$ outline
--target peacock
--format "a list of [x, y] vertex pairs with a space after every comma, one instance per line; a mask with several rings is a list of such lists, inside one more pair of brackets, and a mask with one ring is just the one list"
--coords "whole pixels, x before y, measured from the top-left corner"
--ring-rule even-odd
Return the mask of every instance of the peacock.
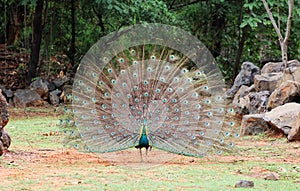
[[142, 161], [142, 149], [146, 149], [146, 155], [153, 148], [177, 154], [198, 157], [204, 156], [209, 152], [220, 154], [233, 146], [233, 142], [226, 142], [225, 138], [230, 136], [239, 137], [234, 121], [228, 121], [228, 115], [234, 115], [234, 110], [229, 107], [224, 96], [225, 86], [221, 73], [208, 49], [196, 38], [180, 28], [159, 24], [141, 24], [121, 29], [104, 37], [89, 49], [83, 58], [77, 70], [73, 85], [72, 95], [68, 95], [72, 103], [66, 110], [70, 118], [61, 121], [62, 124], [67, 124], [63, 130], [66, 135], [66, 142], [75, 148], [87, 152], [104, 153], [124, 150], [130, 148], [136, 148], [140, 150], [140, 156]]

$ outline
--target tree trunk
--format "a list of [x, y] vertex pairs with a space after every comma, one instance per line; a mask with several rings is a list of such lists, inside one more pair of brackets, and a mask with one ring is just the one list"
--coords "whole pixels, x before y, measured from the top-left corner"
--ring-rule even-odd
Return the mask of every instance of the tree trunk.
[[[239, 28], [238, 37], [238, 48], [235, 62], [234, 67], [233, 74], [234, 80], [237, 75], [238, 75], [238, 71], [240, 67], [240, 64], [243, 51], [244, 46], [247, 36], [248, 30], [251, 28], [248, 26], [246, 26], [241, 29], [240, 26], [242, 22], [243, 14], [243, 4], [244, 4], [243, 0], [241, 1], [240, 2], [240, 7], [239, 20], [238, 24]], [[233, 81], [232, 82], [233, 84]]]
[[71, 37], [72, 35], [71, 39], [70, 56], [70, 58], [72, 66], [76, 65], [75, 64], [75, 57], [76, 49], [75, 44], [76, 36], [75, 19], [75, 10], [76, 12], [75, 4], [75, 0], [71, 0], [71, 19], [72, 21], [71, 22], [72, 26]]
[[21, 30], [22, 17], [24, 13], [24, 6], [21, 6], [17, 4], [13, 4], [10, 9], [8, 22], [6, 24], [6, 43], [7, 45], [11, 45], [15, 43], [19, 38]]
[[43, 16], [43, 8], [44, 0], [37, 0], [36, 4], [34, 20], [33, 21], [33, 40], [31, 48], [31, 52], [30, 59], [28, 66], [28, 72], [26, 78], [26, 82], [28, 86], [34, 77], [36, 77], [37, 67], [38, 66], [40, 49], [42, 37], [43, 23], [42, 14]]
[[262, 0], [265, 8], [269, 17], [276, 32], [279, 38], [280, 45], [282, 54], [282, 60], [283, 64], [287, 69], [287, 63], [288, 59], [287, 55], [288, 45], [288, 40], [290, 35], [291, 25], [292, 20], [293, 16], [292, 16], [294, 5], [294, 0], [288, 0], [288, 18], [286, 26], [285, 37], [282, 36], [280, 29], [277, 25], [274, 18], [272, 13], [266, 1], [267, 0]]
[[247, 38], [247, 35], [249, 28], [250, 30], [249, 26], [245, 26], [242, 30], [241, 32], [242, 32], [241, 36], [239, 40], [237, 54], [234, 67], [234, 79], [237, 76], [240, 65], [240, 63], [242, 55], [245, 42]]
[[[213, 38], [212, 41], [212, 46], [211, 50], [214, 57], [215, 58], [219, 56], [221, 52], [222, 47], [222, 43], [221, 43], [224, 36], [223, 33], [224, 30], [226, 25], [226, 14], [225, 14], [222, 12], [217, 14], [215, 13], [214, 13], [211, 19], [211, 26]], [[214, 10], [215, 11], [219, 10], [222, 5], [220, 4], [216, 4]]]
[[288, 47], [286, 42], [282, 39], [281, 41], [280, 39], [280, 44], [282, 56], [282, 60], [283, 64], [285, 67], [286, 68], [287, 68], [287, 64], [288, 58], [287, 53]]

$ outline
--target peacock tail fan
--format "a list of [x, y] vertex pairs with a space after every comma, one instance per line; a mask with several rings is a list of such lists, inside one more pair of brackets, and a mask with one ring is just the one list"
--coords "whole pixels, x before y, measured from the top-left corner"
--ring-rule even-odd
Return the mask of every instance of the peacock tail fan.
[[226, 120], [234, 117], [234, 111], [228, 105], [224, 97], [225, 87], [222, 76], [212, 56], [205, 46], [194, 37], [179, 28], [156, 24], [136, 25], [111, 34], [103, 38], [92, 47], [83, 58], [75, 76], [72, 95], [72, 107], [66, 110], [71, 119], [62, 120], [63, 130], [66, 135], [66, 143], [77, 149], [89, 152], [104, 153], [123, 150], [136, 147], [139, 143], [143, 126], [146, 130], [145, 136], [153, 148], [187, 156], [201, 157], [209, 153], [219, 154], [223, 151], [230, 151], [234, 144], [225, 138], [233, 136], [238, 137], [238, 130], [234, 122]]

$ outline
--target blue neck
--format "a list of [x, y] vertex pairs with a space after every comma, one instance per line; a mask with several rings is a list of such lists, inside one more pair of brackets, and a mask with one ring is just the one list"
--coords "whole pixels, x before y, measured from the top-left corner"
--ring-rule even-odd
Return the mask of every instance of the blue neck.
[[139, 145], [141, 148], [144, 147], [149, 147], [149, 142], [148, 138], [146, 134], [142, 134], [139, 140]]
[[147, 135], [148, 135], [147, 130], [147, 125], [146, 127], [147, 121], [144, 117], [144, 119], [143, 124], [141, 130], [139, 142], [139, 147], [147, 147], [145, 148], [149, 147], [149, 141]]

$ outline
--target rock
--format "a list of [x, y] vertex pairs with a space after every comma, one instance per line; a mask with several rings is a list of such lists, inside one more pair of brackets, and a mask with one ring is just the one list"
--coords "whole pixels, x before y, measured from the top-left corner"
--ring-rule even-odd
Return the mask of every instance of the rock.
[[268, 102], [268, 109], [272, 109], [278, 106], [282, 105], [286, 103], [295, 101], [299, 100], [300, 103], [300, 83], [293, 81], [287, 81], [283, 83], [280, 86], [274, 90], [271, 95]]
[[14, 94], [14, 103], [16, 107], [21, 107], [36, 106], [40, 106], [44, 105], [44, 101], [42, 100], [40, 96], [36, 91], [27, 89], [23, 90], [24, 89], [18, 89]]
[[0, 142], [0, 155], [1, 157], [4, 153], [5, 149], [1, 141]]
[[41, 78], [38, 79], [34, 81], [30, 84], [30, 89], [35, 91], [39, 94], [41, 98], [46, 99], [48, 98], [48, 95], [49, 91], [48, 86], [49, 82]]
[[287, 135], [288, 135], [292, 127], [286, 126], [284, 126], [280, 128], [286, 136]]
[[284, 71], [284, 74], [282, 78], [279, 82], [279, 85], [284, 82], [289, 80], [298, 82], [299, 84], [300, 82], [300, 67], [296, 68], [289, 68]]
[[286, 135], [290, 134], [291, 130], [295, 125], [295, 122], [300, 112], [300, 104], [296, 103], [287, 103], [287, 104], [275, 108], [269, 112], [267, 112], [263, 114], [257, 114], [247, 115], [243, 116], [242, 123], [241, 122], [242, 134], [245, 135], [255, 135], [271, 129]]
[[49, 92], [54, 91], [56, 88], [55, 84], [53, 82], [49, 82], [48, 85]]
[[[283, 62], [279, 62], [275, 63], [274, 62], [270, 62], [266, 64], [265, 64], [261, 70], [262, 75], [263, 74], [268, 73], [274, 73], [283, 72], [285, 68], [285, 65], [284, 67]], [[291, 60], [287, 62], [287, 67], [290, 68], [300, 67], [300, 62], [297, 60]]]
[[11, 140], [11, 139], [8, 133], [4, 131], [4, 127], [5, 127], [9, 120], [8, 116], [9, 118], [7, 107], [8, 105], [5, 98], [2, 94], [2, 90], [0, 88], [0, 156], [2, 156], [5, 150], [10, 146]]
[[262, 113], [266, 111], [268, 100], [270, 94], [269, 91], [256, 92], [252, 92], [254, 89], [254, 85], [250, 86], [252, 87], [242, 86], [236, 94], [233, 100], [233, 104], [237, 105], [235, 109], [238, 114], [246, 115], [244, 114], [253, 114]]
[[13, 91], [10, 89], [6, 90], [5, 92], [8, 103], [12, 105], [13, 103]]
[[251, 85], [254, 83], [254, 76], [260, 73], [260, 69], [252, 63], [250, 62], [244, 62], [242, 65], [240, 73], [237, 76], [234, 82], [234, 84], [231, 88], [231, 89], [226, 92], [225, 95], [229, 98], [233, 98], [235, 94], [239, 89], [242, 85], [250, 86]]
[[7, 100], [7, 102], [11, 105], [13, 105], [13, 91], [10, 89], [6, 90], [5, 92]]
[[60, 96], [60, 100], [64, 101], [62, 102], [65, 103], [70, 103], [71, 101], [72, 90], [72, 86], [70, 85], [66, 85], [62, 88], [63, 90], [63, 91]]
[[8, 99], [13, 97], [13, 93], [11, 89], [3, 89], [2, 92], [4, 96]]
[[267, 91], [272, 92], [276, 89], [278, 83], [281, 79], [283, 75], [283, 73], [264, 73], [266, 74], [257, 75], [254, 77], [254, 81], [255, 89], [257, 92], [263, 91]]
[[254, 182], [252, 181], [245, 180], [241, 180], [235, 184], [236, 189], [237, 188], [242, 187], [243, 188], [254, 187]]
[[12, 104], [13, 93], [11, 89], [5, 89], [4, 87], [0, 86], [0, 88], [2, 91], [3, 96], [5, 97], [8, 103]]
[[11, 139], [8, 133], [4, 131], [4, 130], [3, 128], [0, 132], [0, 142], [2, 142], [2, 144], [4, 148], [4, 149], [8, 149], [11, 143]]
[[53, 81], [53, 82], [55, 86], [55, 87], [59, 89], [60, 88], [67, 82], [70, 80], [68, 77], [64, 76], [63, 77], [57, 78]]
[[274, 172], [273, 172], [266, 174], [264, 178], [266, 180], [279, 180], [280, 176], [280, 175]]
[[251, 90], [251, 88], [247, 86], [243, 85], [242, 85], [235, 95], [233, 100], [232, 103], [237, 106], [235, 108], [236, 113], [240, 114], [241, 115], [249, 114], [250, 104], [250, 99], [248, 95]]
[[300, 111], [299, 114], [294, 126], [291, 129], [288, 134], [288, 140], [291, 141], [300, 141]]
[[273, 109], [269, 112], [265, 113], [264, 119], [268, 122], [272, 123], [274, 126], [272, 127], [276, 127], [281, 130], [282, 130], [286, 133], [290, 133], [286, 131], [289, 129], [287, 127], [293, 128], [300, 112], [300, 104], [296, 103], [287, 103], [285, 104], [277, 107]]
[[61, 94], [62, 91], [60, 90], [53, 90], [55, 91], [51, 91], [49, 95], [50, 103], [53, 105], [58, 105], [59, 103], [59, 96], [57, 95]]
[[268, 130], [269, 130], [269, 128], [268, 124], [264, 119], [264, 114], [252, 114], [250, 115], [244, 115], [242, 119], [241, 128], [242, 129], [241, 134], [244, 135], [255, 135], [260, 134]]
[[249, 112], [251, 114], [263, 113], [268, 110], [267, 109], [268, 101], [270, 93], [269, 91], [263, 91], [259, 92], [250, 92], [248, 96], [249, 98], [250, 103]]
[[0, 88], [0, 130], [4, 128], [2, 127], [5, 127], [9, 120], [8, 107], [8, 106], [7, 102], [5, 98], [2, 94], [2, 90]]

